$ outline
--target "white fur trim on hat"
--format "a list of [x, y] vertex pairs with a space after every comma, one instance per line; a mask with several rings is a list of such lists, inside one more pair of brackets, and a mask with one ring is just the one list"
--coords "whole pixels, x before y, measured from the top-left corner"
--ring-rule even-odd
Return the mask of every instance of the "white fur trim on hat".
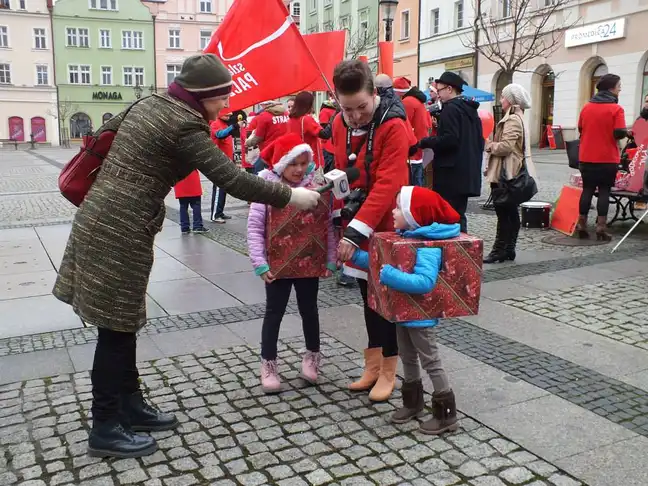
[[412, 229], [416, 229], [420, 227], [414, 218], [411, 212], [411, 205], [414, 186], [404, 186], [401, 190], [398, 197], [397, 203], [398, 207], [401, 211], [407, 223]]
[[302, 143], [293, 147], [290, 151], [283, 156], [281, 158], [278, 162], [273, 165], [272, 169], [276, 174], [281, 175], [287, 166], [291, 163], [300, 155], [304, 153], [308, 153], [309, 157], [309, 162], [313, 162], [313, 152], [310, 146], [306, 143]]

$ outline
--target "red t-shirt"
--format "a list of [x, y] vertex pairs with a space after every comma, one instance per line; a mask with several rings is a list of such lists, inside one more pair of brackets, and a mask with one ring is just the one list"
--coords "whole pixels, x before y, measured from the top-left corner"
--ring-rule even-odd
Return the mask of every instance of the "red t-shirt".
[[219, 149], [224, 152], [226, 156], [233, 160], [234, 156], [234, 144], [233, 139], [231, 135], [223, 139], [219, 139], [216, 137], [214, 132], [227, 128], [229, 125], [224, 121], [220, 119], [211, 122], [210, 125], [212, 139]]
[[[331, 119], [336, 115], [336, 110], [330, 107], [326, 106], [320, 109], [319, 118], [320, 126], [324, 127], [326, 124], [330, 123]], [[330, 153], [334, 153], [334, 149], [332, 139], [328, 139], [321, 142], [322, 149]]]
[[616, 103], [596, 103], [588, 102], [582, 110], [580, 114], [578, 125], [580, 136], [579, 161], [589, 163], [618, 163], [620, 159], [620, 153], [617, 141], [614, 136], [614, 130], [626, 128], [624, 109]]
[[304, 142], [308, 144], [313, 151], [314, 157], [314, 162], [317, 169], [322, 166], [322, 158], [320, 142], [318, 135], [322, 129], [319, 123], [310, 115], [307, 115], [300, 118], [290, 118], [287, 125], [288, 127], [287, 133], [294, 133], [300, 136]]
[[267, 111], [265, 111], [254, 118], [255, 126], [255, 135], [263, 140], [259, 144], [259, 150], [262, 151], [276, 139], [281, 136], [287, 133], [288, 127], [288, 122], [289, 118], [287, 113], [279, 115], [274, 115]]
[[[412, 128], [417, 141], [419, 141], [424, 138], [430, 136], [430, 131], [432, 127], [432, 121], [430, 115], [421, 101], [411, 96], [403, 97], [403, 104], [405, 108], [408, 120]], [[414, 160], [422, 160], [423, 156], [422, 151], [420, 149], [409, 159]]]

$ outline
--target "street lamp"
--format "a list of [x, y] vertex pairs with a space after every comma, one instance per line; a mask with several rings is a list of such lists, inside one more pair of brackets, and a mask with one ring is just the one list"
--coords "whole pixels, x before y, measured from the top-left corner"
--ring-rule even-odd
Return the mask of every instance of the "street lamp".
[[142, 97], [143, 91], [142, 87], [138, 84], [137, 85], [133, 87], [136, 99], [140, 99]]
[[390, 42], [392, 39], [392, 26], [394, 18], [398, 4], [398, 0], [379, 0], [379, 5], [382, 10], [383, 21], [385, 22], [385, 41]]

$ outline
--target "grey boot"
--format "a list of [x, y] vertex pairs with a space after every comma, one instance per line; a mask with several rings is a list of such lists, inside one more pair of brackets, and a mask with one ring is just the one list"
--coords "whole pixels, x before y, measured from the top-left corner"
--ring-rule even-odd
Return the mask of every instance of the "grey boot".
[[424, 397], [424, 391], [421, 379], [413, 382], [404, 382], [402, 386], [401, 391], [403, 402], [403, 406], [396, 411], [391, 417], [391, 422], [398, 424], [406, 423], [410, 420], [422, 415], [425, 406]]
[[419, 432], [431, 435], [439, 435], [448, 431], [456, 431], [459, 426], [457, 416], [457, 411], [455, 397], [453, 391], [449, 391], [440, 393], [434, 392], [432, 400], [432, 409], [433, 417], [420, 425]]

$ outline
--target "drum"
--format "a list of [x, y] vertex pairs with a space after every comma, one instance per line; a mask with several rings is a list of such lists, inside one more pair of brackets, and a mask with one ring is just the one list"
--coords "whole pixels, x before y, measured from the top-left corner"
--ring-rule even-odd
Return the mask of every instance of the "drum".
[[550, 217], [552, 206], [550, 203], [533, 201], [520, 204], [521, 212], [521, 226], [527, 229], [548, 229], [550, 225]]

